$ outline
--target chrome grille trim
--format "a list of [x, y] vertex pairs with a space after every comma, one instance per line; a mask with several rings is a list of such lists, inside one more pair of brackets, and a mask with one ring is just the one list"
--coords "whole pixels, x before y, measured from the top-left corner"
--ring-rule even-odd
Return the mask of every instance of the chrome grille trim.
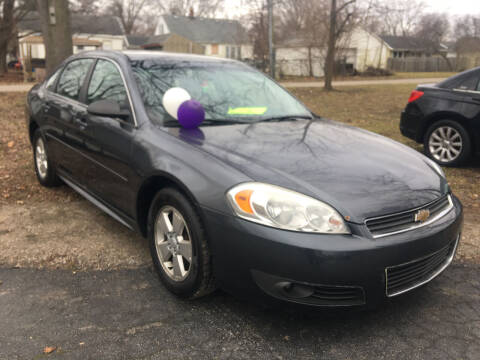
[[448, 248], [452, 246], [451, 242], [445, 247], [429, 255], [401, 264], [388, 267], [385, 268], [385, 292], [387, 297], [393, 297], [404, 293], [419, 287], [429, 282], [435, 278], [439, 275], [450, 265], [454, 258], [458, 245], [460, 238], [461, 234], [458, 234], [456, 240], [454, 240], [453, 248], [449, 254], [444, 262], [426, 278], [424, 280], [417, 282], [410, 286], [400, 290], [393, 292], [389, 293], [388, 288], [388, 270], [393, 269], [398, 267], [402, 267], [409, 264], [417, 263], [425, 259], [430, 258], [441, 252], [446, 248]]
[[394, 231], [388, 231], [384, 233], [374, 234], [370, 231], [368, 223], [372, 221], [396, 217], [397, 216], [412, 214], [417, 211], [422, 209], [426, 209], [430, 207], [442, 199], [438, 199], [428, 204], [424, 205], [420, 207], [397, 213], [366, 219], [364, 223], [374, 239], [402, 233], [423, 227], [431, 224], [447, 214], [454, 208], [453, 201], [449, 193], [447, 196], [448, 203], [447, 207], [424, 222], [412, 222], [410, 227]]

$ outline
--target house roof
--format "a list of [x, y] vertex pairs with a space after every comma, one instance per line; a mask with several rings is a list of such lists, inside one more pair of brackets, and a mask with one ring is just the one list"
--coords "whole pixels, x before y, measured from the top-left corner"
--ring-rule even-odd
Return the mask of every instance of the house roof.
[[211, 43], [234, 44], [243, 43], [247, 41], [247, 35], [245, 30], [241, 24], [236, 20], [215, 19], [196, 17], [179, 16], [175, 15], [164, 15], [163, 18], [170, 32], [177, 34], [198, 43]]
[[418, 51], [425, 50], [427, 47], [424, 41], [420, 39], [413, 37], [403, 36], [381, 35], [380, 37], [388, 46], [394, 50], [411, 50]]
[[166, 40], [172, 35], [170, 34], [163, 34], [161, 35], [157, 35], [149, 37], [144, 43], [143, 45], [163, 45]]
[[[119, 18], [114, 16], [96, 16], [73, 14], [71, 15], [72, 33], [96, 34], [113, 35], [124, 35], [124, 30]], [[40, 32], [41, 30], [41, 25], [39, 16], [37, 12], [32, 12], [18, 23], [18, 28], [23, 31]]]
[[140, 46], [146, 44], [149, 39], [149, 37], [148, 36], [138, 35], [127, 35], [126, 37], [129, 45], [134, 46]]

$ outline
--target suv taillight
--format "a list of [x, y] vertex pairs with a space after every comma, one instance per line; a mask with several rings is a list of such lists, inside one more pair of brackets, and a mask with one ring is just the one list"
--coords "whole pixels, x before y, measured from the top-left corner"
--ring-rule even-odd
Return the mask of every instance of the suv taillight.
[[417, 100], [424, 95], [424, 92], [422, 91], [417, 90], [413, 90], [408, 100], [408, 104], [409, 103], [413, 102]]

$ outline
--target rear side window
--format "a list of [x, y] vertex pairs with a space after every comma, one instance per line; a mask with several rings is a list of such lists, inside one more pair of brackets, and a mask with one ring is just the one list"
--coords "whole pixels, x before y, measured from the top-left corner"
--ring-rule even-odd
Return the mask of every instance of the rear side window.
[[78, 59], [80, 60], [75, 60], [67, 64], [59, 79], [57, 87], [57, 92], [58, 94], [75, 100], [79, 100], [79, 95], [84, 81], [89, 69], [93, 62], [93, 59]]
[[460, 83], [455, 87], [456, 89], [461, 90], [465, 90], [476, 91], [478, 87], [478, 77], [476, 76], [471, 76]]
[[127, 93], [120, 73], [117, 67], [110, 61], [98, 59], [89, 84], [87, 95], [87, 103], [89, 104], [96, 101], [103, 100], [112, 100], [119, 103], [120, 107], [124, 108], [128, 107], [127, 98]]
[[467, 90], [472, 91], [478, 91], [479, 87], [480, 71], [467, 71], [469, 72], [457, 75], [442, 82], [437, 85], [441, 88], [462, 90], [467, 91]]

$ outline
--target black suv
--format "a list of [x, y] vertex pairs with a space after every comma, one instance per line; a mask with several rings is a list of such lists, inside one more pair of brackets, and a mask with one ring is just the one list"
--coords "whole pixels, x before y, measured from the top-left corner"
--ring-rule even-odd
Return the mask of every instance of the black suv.
[[480, 154], [480, 67], [456, 75], [437, 84], [431, 85], [420, 85], [412, 92], [407, 105], [401, 116], [400, 129], [402, 134], [424, 145], [426, 155], [441, 165], [454, 166], [464, 163], [472, 154]]

